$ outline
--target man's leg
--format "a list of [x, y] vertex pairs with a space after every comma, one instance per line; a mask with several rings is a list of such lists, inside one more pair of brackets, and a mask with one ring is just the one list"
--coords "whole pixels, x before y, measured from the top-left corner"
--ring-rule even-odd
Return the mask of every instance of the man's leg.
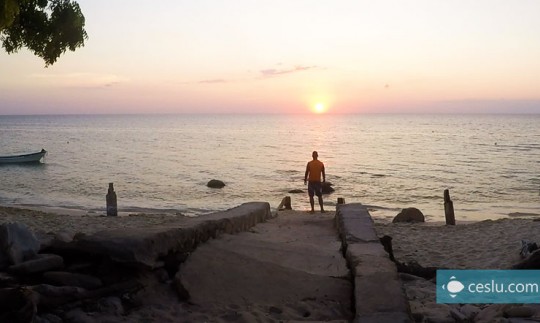
[[321, 194], [319, 195], [318, 196], [318, 201], [320, 206], [321, 212], [322, 213], [326, 212], [325, 211], [323, 207], [323, 201], [322, 194]]
[[315, 189], [312, 184], [313, 183], [309, 183], [308, 186], [308, 191], [309, 199], [311, 207], [311, 213], [314, 213], [314, 201]]

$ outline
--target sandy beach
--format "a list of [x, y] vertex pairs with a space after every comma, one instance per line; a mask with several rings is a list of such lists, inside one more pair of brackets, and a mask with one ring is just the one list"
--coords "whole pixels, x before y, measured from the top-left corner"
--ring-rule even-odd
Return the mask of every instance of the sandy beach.
[[[540, 221], [531, 218], [511, 218], [458, 224], [454, 226], [447, 226], [443, 223], [386, 223], [376, 222], [375, 226], [378, 236], [388, 235], [392, 237], [392, 243], [395, 257], [398, 262], [408, 262], [415, 261], [424, 267], [434, 267], [448, 269], [508, 269], [522, 260], [520, 253], [522, 240], [540, 243]], [[535, 304], [522, 305], [518, 304], [461, 304], [437, 304], [436, 299], [436, 287], [434, 279], [428, 280], [405, 274], [400, 274], [412, 314], [415, 322], [460, 322], [464, 318], [471, 322], [509, 322], [504, 316], [508, 317], [512, 311], [525, 312], [527, 317], [538, 319], [540, 314], [540, 308]]]
[[134, 213], [136, 214], [123, 213], [116, 217], [109, 217], [96, 213], [89, 213], [80, 210], [58, 209], [51, 208], [47, 209], [35, 209], [0, 206], [0, 223], [11, 222], [18, 222], [26, 224], [29, 228], [35, 232], [44, 233], [58, 233], [62, 232], [69, 233], [93, 233], [98, 231], [111, 229], [148, 227], [156, 225], [171, 225], [180, 223], [190, 220], [182, 215], [162, 214], [156, 214]]
[[442, 223], [384, 223], [376, 222], [376, 229], [379, 236], [388, 235], [394, 238], [392, 242], [395, 256], [398, 261], [405, 262], [414, 260], [423, 266], [432, 266], [440, 268], [457, 269], [507, 269], [520, 260], [521, 239], [540, 243], [540, 221], [534, 221], [534, 218], [509, 219], [488, 220], [451, 226], [447, 226]]

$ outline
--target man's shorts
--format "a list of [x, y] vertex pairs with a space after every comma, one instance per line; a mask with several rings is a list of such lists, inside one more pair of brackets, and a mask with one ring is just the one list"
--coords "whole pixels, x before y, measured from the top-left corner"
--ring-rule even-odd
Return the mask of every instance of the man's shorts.
[[314, 197], [312, 196], [317, 195], [318, 197], [322, 196], [322, 183], [320, 182], [308, 182], [308, 193], [310, 197]]

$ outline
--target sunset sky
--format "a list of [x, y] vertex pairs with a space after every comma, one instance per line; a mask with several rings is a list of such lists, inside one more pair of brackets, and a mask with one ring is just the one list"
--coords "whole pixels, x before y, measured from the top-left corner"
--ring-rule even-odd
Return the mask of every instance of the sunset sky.
[[540, 113], [540, 0], [466, 0], [366, 1], [272, 0], [198, 1], [79, 0], [89, 37], [84, 47], [64, 55], [52, 66], [45, 68], [43, 61], [24, 50], [11, 55], [0, 50], [0, 114], [115, 113], [308, 113], [318, 108], [328, 113], [364, 113], [469, 112]]

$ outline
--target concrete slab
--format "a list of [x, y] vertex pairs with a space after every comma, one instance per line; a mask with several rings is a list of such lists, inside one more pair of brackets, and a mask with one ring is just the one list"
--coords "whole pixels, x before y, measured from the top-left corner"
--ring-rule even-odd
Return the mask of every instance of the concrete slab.
[[337, 205], [336, 222], [345, 250], [346, 258], [354, 278], [354, 290], [355, 322], [411, 322], [410, 309], [401, 282], [398, 277], [396, 266], [389, 258], [378, 238], [373, 226], [373, 221], [366, 208], [361, 203]]
[[310, 214], [302, 212], [282, 211], [278, 217], [257, 225], [252, 230], [235, 235], [225, 235], [220, 238], [208, 242], [198, 248], [181, 267], [177, 276], [191, 295], [190, 301], [197, 305], [197, 310], [211, 311], [222, 311], [233, 306], [240, 312], [256, 308], [260, 311], [266, 311], [269, 318], [277, 321], [282, 320], [317, 321], [341, 320], [348, 321], [352, 318], [352, 287], [345, 261], [340, 251], [341, 244], [333, 227], [333, 214]]

